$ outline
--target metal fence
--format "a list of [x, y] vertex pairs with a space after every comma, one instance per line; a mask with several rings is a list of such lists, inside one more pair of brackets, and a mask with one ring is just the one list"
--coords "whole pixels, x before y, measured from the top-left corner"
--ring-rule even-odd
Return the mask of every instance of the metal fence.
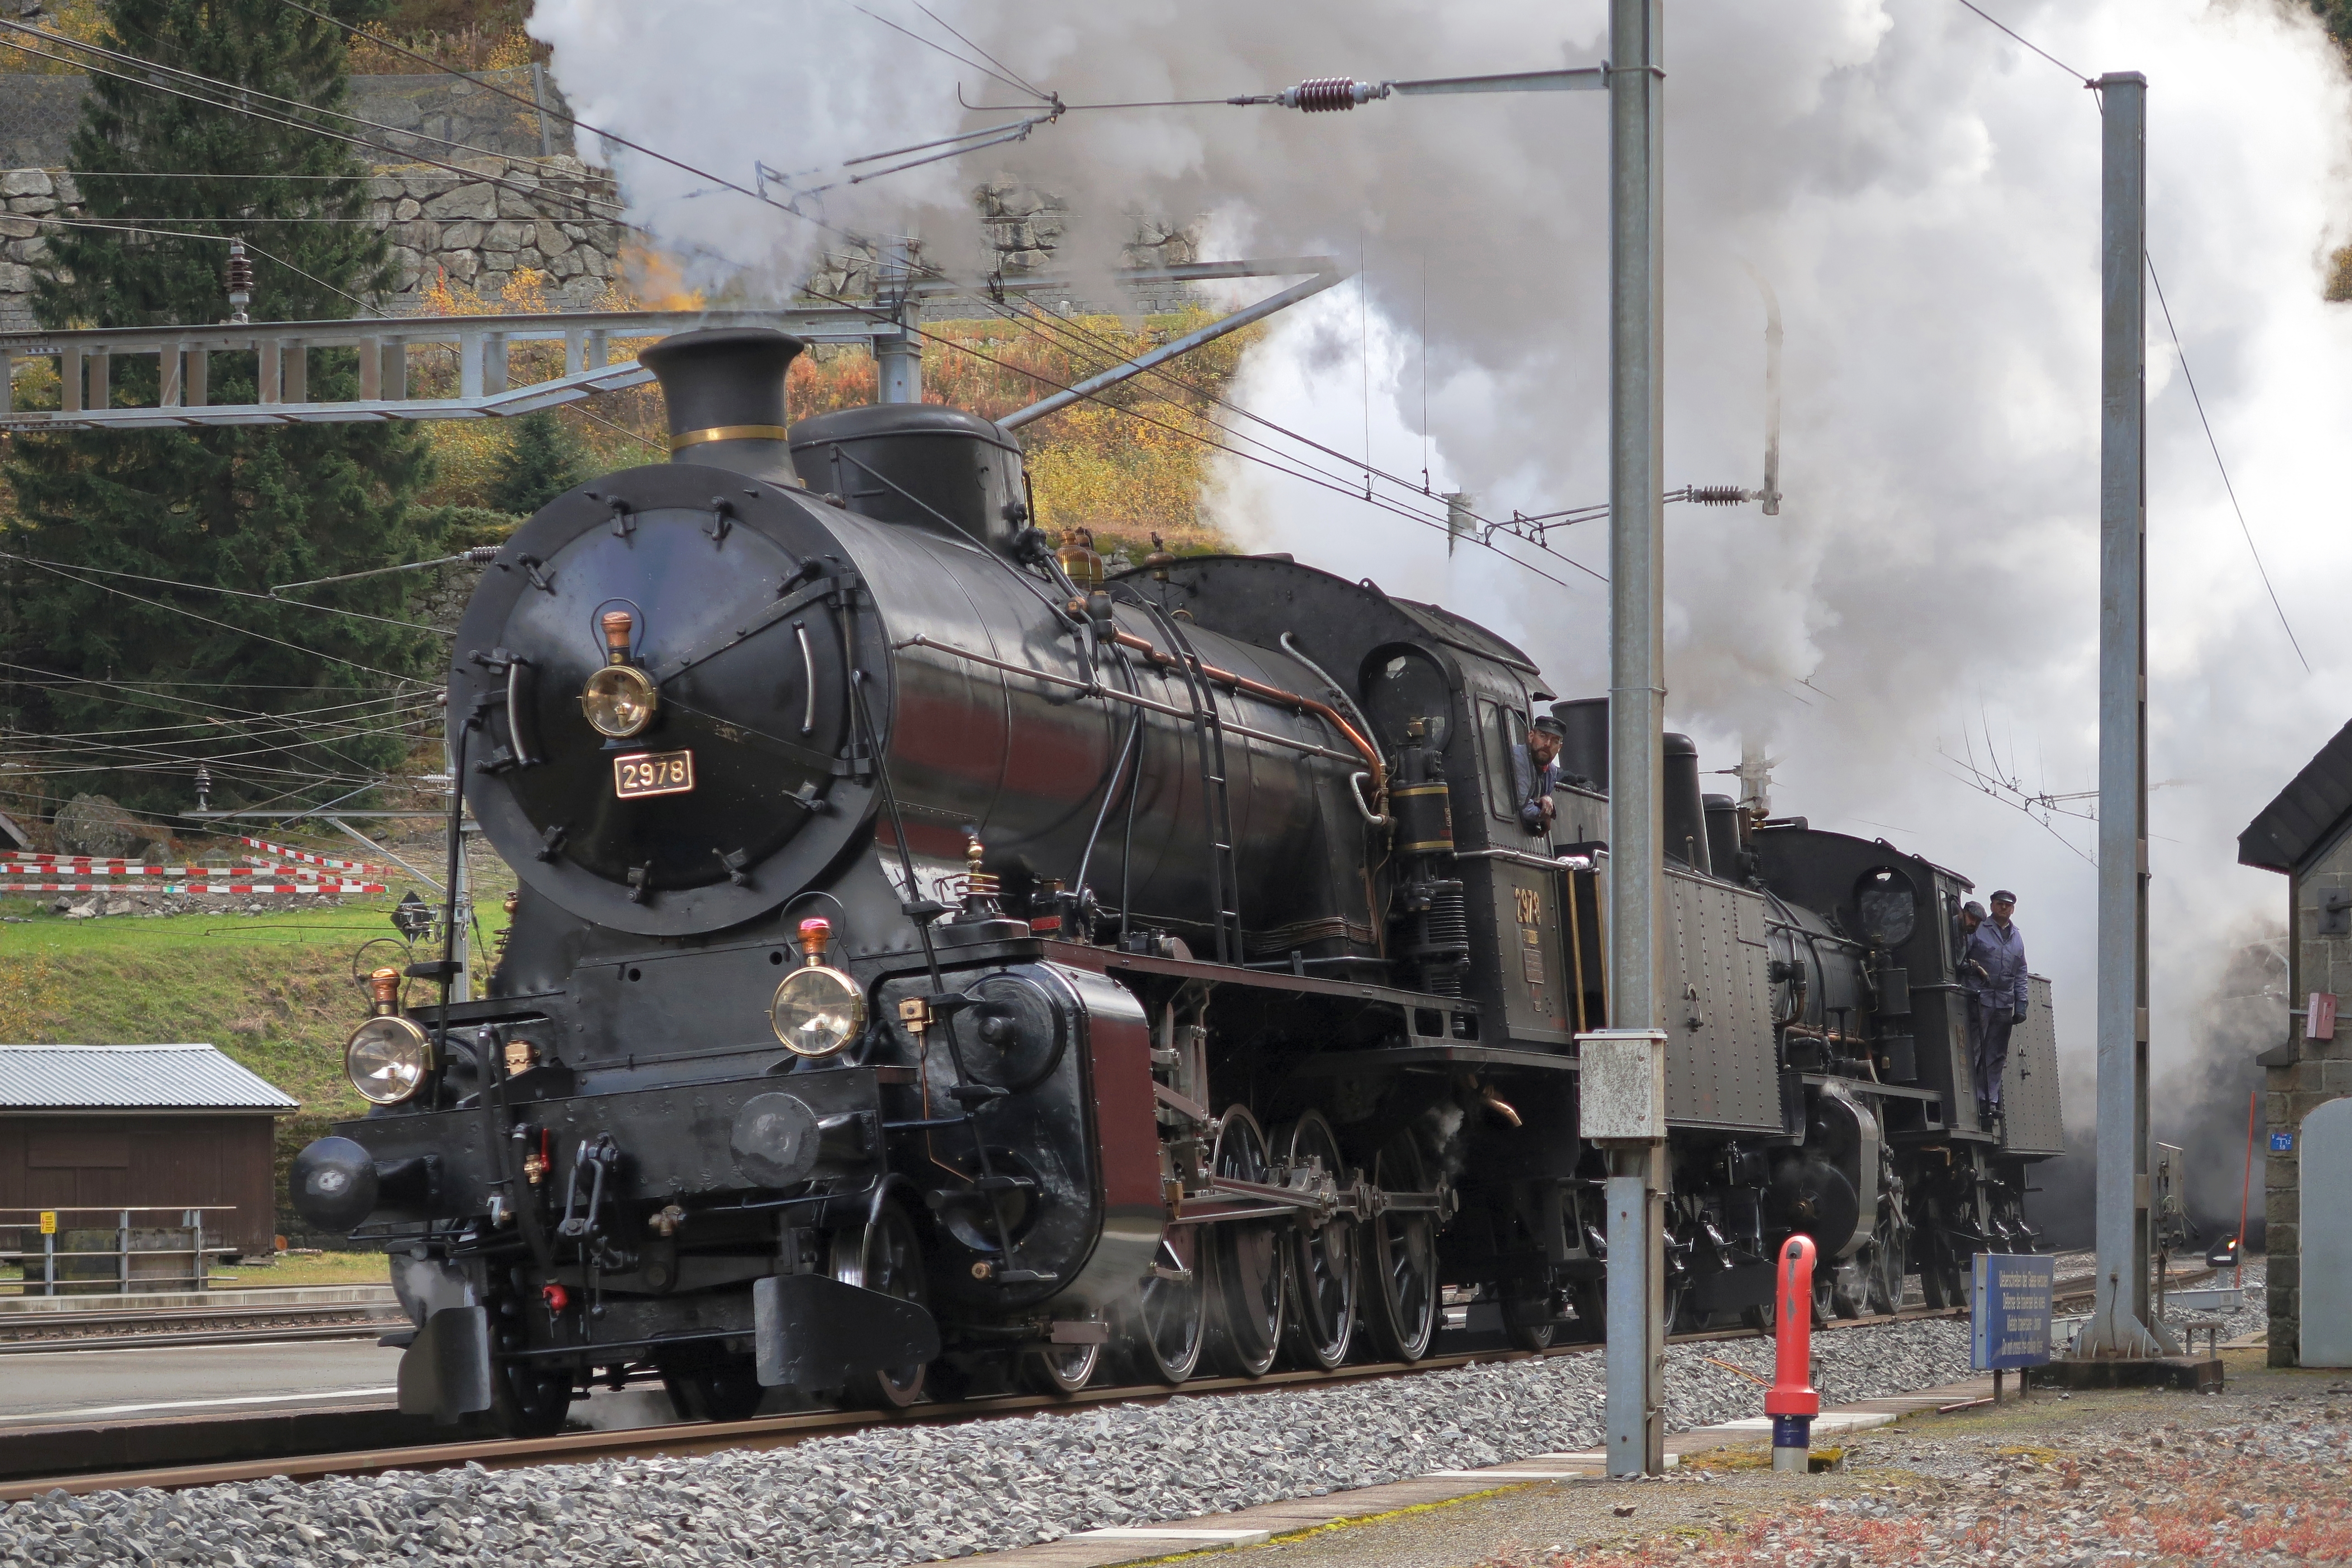
[[[205, 1241], [208, 1214], [233, 1215], [234, 1205], [147, 1205], [91, 1207], [0, 1208], [0, 1237], [13, 1232], [16, 1247], [0, 1249], [0, 1262], [18, 1262], [24, 1270], [21, 1294], [47, 1296], [207, 1289], [209, 1258], [235, 1249]], [[133, 1215], [176, 1215], [176, 1222], [135, 1223]], [[68, 1216], [107, 1215], [110, 1224], [73, 1223]], [[215, 1237], [226, 1228], [224, 1222], [210, 1223]]]

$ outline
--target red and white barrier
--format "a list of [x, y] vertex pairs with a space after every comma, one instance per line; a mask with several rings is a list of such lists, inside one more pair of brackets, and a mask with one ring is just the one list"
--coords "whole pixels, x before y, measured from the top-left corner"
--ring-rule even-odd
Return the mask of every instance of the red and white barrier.
[[103, 882], [0, 882], [0, 892], [102, 893], [247, 894], [285, 893], [317, 894], [324, 893], [345, 894], [380, 893], [388, 890], [383, 883], [315, 880], [288, 883], [199, 883], [124, 884]]
[[251, 837], [241, 837], [240, 842], [267, 855], [329, 868], [382, 875], [389, 874], [387, 868], [362, 861], [336, 859], [290, 848]]
[[[370, 875], [390, 875], [389, 868], [373, 863], [329, 858], [249, 837], [237, 840], [246, 847], [261, 851], [266, 858], [247, 858], [226, 867], [194, 868], [200, 871], [249, 871], [303, 876], [317, 874], [310, 868]], [[190, 868], [167, 868], [161, 872], [140, 860], [26, 850], [0, 853], [0, 871], [37, 868], [89, 873], [127, 875], [186, 874]]]
[[318, 868], [303, 865], [232, 863], [225, 865], [152, 866], [142, 862], [61, 860], [34, 861], [11, 857], [0, 858], [0, 875], [42, 875], [182, 879], [227, 876], [245, 877], [288, 877], [314, 879], [321, 876]]

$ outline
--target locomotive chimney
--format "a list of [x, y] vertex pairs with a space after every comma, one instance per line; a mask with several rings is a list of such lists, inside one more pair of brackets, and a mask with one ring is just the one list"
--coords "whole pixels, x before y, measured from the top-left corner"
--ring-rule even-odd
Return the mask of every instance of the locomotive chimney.
[[639, 359], [660, 382], [667, 408], [672, 460], [722, 468], [797, 489], [801, 485], [791, 463], [785, 409], [785, 380], [791, 361], [807, 346], [802, 340], [765, 328], [730, 328], [677, 333], [640, 352]]
[[1696, 746], [1687, 736], [1669, 733], [1664, 737], [1664, 855], [1703, 874], [1711, 873], [1711, 860]]

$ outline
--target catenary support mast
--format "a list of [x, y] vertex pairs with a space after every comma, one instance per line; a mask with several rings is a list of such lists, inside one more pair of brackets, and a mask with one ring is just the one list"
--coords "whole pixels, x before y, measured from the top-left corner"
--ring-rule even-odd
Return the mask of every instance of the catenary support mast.
[[[1663, 645], [1663, 518], [1662, 0], [1611, 0], [1611, 222], [1610, 561], [1612, 616], [1609, 897], [1611, 1023], [1615, 1033], [1660, 1028], [1660, 945], [1664, 924], [1662, 779], [1664, 680]], [[1607, 1453], [1611, 1474], [1658, 1473], [1663, 1468], [1664, 1142], [1651, 1141], [1612, 1145], [1606, 1196], [1609, 1216]]]
[[2103, 130], [2098, 906], [2096, 966], [2097, 1088], [2095, 1309], [2078, 1354], [2143, 1357], [2179, 1349], [2149, 1313], [2147, 880], [2145, 377], [2146, 78], [2130, 71], [2099, 79]]

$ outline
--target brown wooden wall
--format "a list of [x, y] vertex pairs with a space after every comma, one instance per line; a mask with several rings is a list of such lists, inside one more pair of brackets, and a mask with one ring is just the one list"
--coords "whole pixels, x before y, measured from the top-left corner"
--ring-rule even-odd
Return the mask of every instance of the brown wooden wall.
[[206, 1230], [225, 1226], [223, 1245], [267, 1257], [274, 1247], [275, 1200], [272, 1119], [269, 1115], [159, 1115], [131, 1112], [28, 1116], [0, 1113], [0, 1209], [84, 1206], [235, 1205], [235, 1215], [206, 1215]]

